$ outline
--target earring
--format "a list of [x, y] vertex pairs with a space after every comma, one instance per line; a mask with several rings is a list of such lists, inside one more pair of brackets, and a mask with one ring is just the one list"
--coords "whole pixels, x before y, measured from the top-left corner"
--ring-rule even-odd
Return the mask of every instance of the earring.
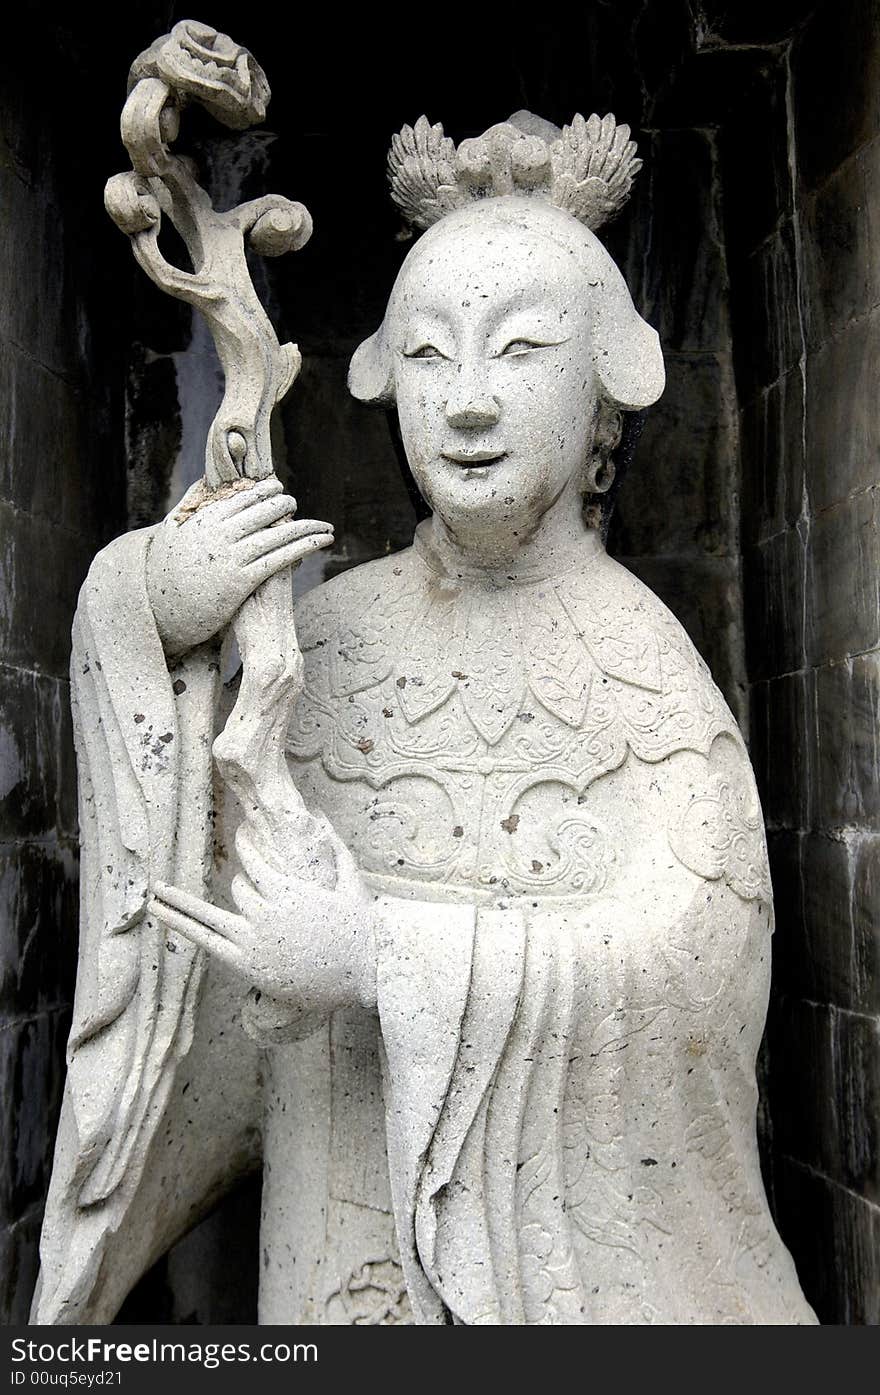
[[597, 408], [597, 416], [592, 459], [586, 466], [584, 478], [584, 488], [587, 493], [602, 494], [609, 490], [615, 478], [615, 466], [611, 458], [621, 439], [622, 427], [622, 416], [619, 410], [606, 403], [600, 403]]
[[614, 480], [616, 471], [613, 463], [609, 458], [596, 454], [585, 470], [585, 492], [595, 494], [603, 494], [609, 490]]

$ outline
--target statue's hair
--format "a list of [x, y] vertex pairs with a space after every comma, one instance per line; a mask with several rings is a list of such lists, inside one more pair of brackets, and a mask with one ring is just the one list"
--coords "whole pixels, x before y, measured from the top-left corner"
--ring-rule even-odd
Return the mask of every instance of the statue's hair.
[[388, 406], [395, 402], [394, 352], [389, 340], [390, 326], [409, 270], [441, 239], [471, 225], [486, 222], [546, 237], [576, 261], [584, 276], [584, 297], [592, 318], [592, 359], [598, 387], [605, 400], [623, 410], [639, 410], [657, 401], [666, 383], [663, 357], [656, 331], [643, 320], [636, 310], [623, 277], [607, 250], [593, 232], [565, 211], [546, 202], [515, 194], [475, 202], [448, 214], [430, 228], [411, 249], [399, 273], [380, 329], [360, 345], [352, 358], [348, 380], [351, 393], [361, 402]]

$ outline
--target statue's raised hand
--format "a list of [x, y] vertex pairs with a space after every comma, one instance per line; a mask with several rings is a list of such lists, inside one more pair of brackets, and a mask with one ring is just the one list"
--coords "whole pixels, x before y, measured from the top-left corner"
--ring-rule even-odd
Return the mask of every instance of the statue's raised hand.
[[155, 882], [149, 909], [168, 929], [180, 933], [241, 976], [243, 983], [295, 1008], [328, 1013], [341, 1006], [370, 1002], [375, 990], [375, 905], [349, 852], [337, 843], [335, 888], [331, 890], [279, 870], [277, 857], [259, 850], [245, 825], [236, 835], [236, 849], [243, 869], [232, 879], [232, 894], [238, 913], [216, 907], [208, 901], [165, 883]]
[[224, 628], [255, 589], [272, 576], [333, 541], [332, 526], [312, 519], [295, 519], [296, 501], [283, 493], [280, 481], [273, 476], [188, 512], [187, 503], [203, 487], [196, 484], [154, 533], [147, 560], [147, 590], [160, 635], [168, 655], [178, 655], [207, 640]]

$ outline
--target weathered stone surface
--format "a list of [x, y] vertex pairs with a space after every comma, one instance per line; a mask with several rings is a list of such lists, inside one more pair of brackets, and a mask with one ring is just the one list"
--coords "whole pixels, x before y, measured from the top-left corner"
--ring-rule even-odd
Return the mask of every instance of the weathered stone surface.
[[[741, 523], [743, 540], [747, 543], [763, 541], [795, 525], [804, 508], [804, 391], [802, 370], [797, 366], [750, 402], [742, 413], [741, 448]], [[797, 581], [793, 580], [791, 589], [798, 591]]]
[[749, 684], [747, 723], [750, 756], [763, 809], [766, 817], [768, 791], [769, 767], [769, 685], [767, 681], [758, 680]]
[[701, 28], [699, 41], [708, 47], [718, 44], [743, 45], [776, 45], [784, 41], [810, 14], [814, 7], [810, 0], [774, 0], [770, 5], [764, 0], [740, 0], [733, 6], [729, 0], [701, 0], [700, 9]]
[[53, 707], [53, 713], [58, 711], [57, 742], [56, 748], [57, 756], [58, 782], [54, 791], [47, 790], [47, 795], [54, 797], [57, 811], [56, 832], [60, 842], [77, 842], [79, 830], [78, 786], [73, 731], [73, 721], [70, 703], [69, 681], [58, 680], [58, 708]]
[[850, 498], [816, 516], [811, 522], [808, 543], [808, 609], [807, 654], [812, 663], [821, 664], [873, 649], [880, 644], [880, 607], [877, 600], [880, 583], [880, 545], [878, 539], [875, 494], [871, 491]]
[[653, 553], [678, 557], [733, 556], [738, 551], [734, 487], [738, 438], [732, 366], [728, 356], [666, 354], [667, 387], [655, 409], [649, 414], [639, 443], [637, 457], [612, 519], [608, 548], [616, 555], [632, 557]]
[[880, 1019], [840, 1010], [834, 1020], [834, 1095], [838, 1124], [840, 1155], [837, 1167], [829, 1170], [830, 1176], [877, 1208], [880, 1199], [880, 1077], [876, 1068], [880, 1050]]
[[[69, 1010], [13, 1021], [0, 1032], [0, 1134], [11, 1143], [9, 1153], [11, 1168], [0, 1177], [0, 1222], [15, 1222], [40, 1205], [45, 1195], [52, 1163], [54, 1125], [60, 1108], [64, 1077], [64, 1044], [70, 1024]], [[53, 1122], [47, 1135], [46, 1120]]]
[[815, 671], [817, 758], [815, 764], [814, 816], [818, 827], [877, 826], [880, 815], [880, 784], [877, 777], [880, 759], [880, 655], [873, 652], [848, 662], [824, 666]]
[[[143, 344], [149, 346], [150, 352], [164, 358], [186, 350], [192, 342], [194, 323], [191, 307], [182, 301], [169, 300], [148, 278], [131, 273], [131, 315], [134, 341], [131, 346], [130, 369], [139, 370]], [[115, 238], [113, 247], [119, 251]], [[184, 256], [189, 257], [184, 246]]]
[[66, 678], [69, 661], [68, 627], [73, 616], [78, 592], [86, 573], [95, 541], [45, 521], [0, 501], [0, 649], [5, 663], [29, 670], [35, 670], [60, 678]]
[[855, 961], [852, 906], [853, 878], [852, 853], [847, 841], [811, 833], [804, 836], [801, 853], [801, 872], [803, 883], [803, 922], [802, 926], [800, 991], [809, 999], [822, 1004], [845, 1008], [856, 1008], [858, 1000], [857, 970]]
[[[765, 806], [782, 831], [770, 835], [771, 858], [777, 871], [776, 991], [783, 998], [771, 1007], [770, 1072], [774, 1202], [782, 1230], [790, 1239], [806, 1289], [823, 1321], [878, 1321], [877, 1208], [877, 903], [877, 720], [878, 566], [874, 489], [880, 477], [876, 428], [878, 160], [876, 150], [880, 49], [874, 0], [855, 0], [843, 7], [823, 2], [797, 32], [791, 56], [792, 87], [775, 113], [776, 137], [784, 139], [797, 199], [799, 236], [790, 238], [790, 269], [774, 278], [784, 303], [767, 300], [767, 326], [762, 328], [758, 294], [752, 329], [736, 314], [737, 372], [743, 400], [744, 539], [764, 545], [754, 566], [744, 557], [749, 675], [761, 677], [750, 693], [754, 751], [768, 749]], [[744, 286], [742, 256], [748, 240], [734, 211], [729, 245], [734, 311]], [[794, 565], [768, 555], [771, 540], [784, 529], [806, 545], [806, 586], [798, 578], [801, 544], [786, 543]], [[791, 412], [773, 376], [790, 359]], [[793, 626], [806, 605], [803, 645], [792, 646]], [[780, 187], [779, 218], [791, 221], [791, 200]], [[804, 369], [807, 419], [798, 411]]]
[[768, 852], [774, 896], [775, 926], [773, 944], [773, 993], [795, 998], [808, 996], [810, 968], [804, 948], [804, 893], [801, 850], [805, 835], [797, 831], [772, 829], [768, 833]]
[[[671, 0], [660, 9], [650, 5], [634, 7], [629, 18], [633, 34], [634, 68], [642, 77], [642, 93], [631, 93], [632, 106], [620, 107], [637, 114], [639, 97], [648, 100], [649, 114], [656, 111], [670, 85], [669, 74], [679, 72], [684, 59], [693, 45], [693, 17], [689, 5], [681, 0]], [[625, 6], [617, 6], [616, 12], [625, 12]], [[608, 70], [607, 61], [603, 69]]]
[[[834, 1046], [834, 1010], [822, 1005], [796, 998], [780, 997], [772, 1004], [768, 1022], [769, 1049], [772, 1066], [770, 1093], [775, 1148], [781, 1155], [793, 1157], [828, 1176], [834, 1176], [840, 1169], [840, 1142], [837, 1109]], [[793, 1041], [800, 1043], [797, 1051], [792, 1050]], [[810, 1063], [808, 1070], [803, 1067], [806, 1060]]]
[[134, 344], [131, 350], [127, 383], [126, 402], [127, 515], [130, 526], [147, 526], [157, 521], [165, 512], [174, 465], [181, 445], [181, 419], [175, 363], [171, 356], [145, 351], [142, 345]]
[[797, 364], [804, 348], [798, 290], [799, 280], [797, 265], [796, 238], [793, 219], [783, 220], [776, 232], [748, 257], [741, 270], [738, 287], [731, 304], [735, 365], [741, 397], [746, 402], [759, 390], [777, 381]]
[[37, 1211], [9, 1226], [0, 1225], [0, 1307], [7, 1325], [23, 1325], [28, 1322], [31, 1296], [36, 1283], [39, 1267], [38, 1247], [42, 1213]]
[[[864, 148], [859, 157], [864, 172], [866, 205], [864, 212], [868, 228], [870, 263], [870, 273], [869, 282], [874, 298], [875, 306], [880, 296], [880, 134]], [[863, 313], [866, 307], [859, 307], [859, 313]]]
[[880, 896], [880, 838], [873, 835], [860, 837], [856, 842], [853, 853], [854, 867], [853, 912], [854, 948], [858, 996], [853, 1005], [856, 1009], [874, 1017], [880, 1016], [880, 921], [876, 910]]
[[[311, 584], [356, 564], [400, 548], [411, 537], [414, 514], [396, 459], [388, 424], [381, 413], [363, 414], [344, 387], [350, 355], [305, 358], [294, 399], [283, 413], [289, 460], [286, 482], [308, 501], [314, 516], [335, 520], [335, 545], [304, 565], [312, 570]], [[285, 480], [285, 466], [279, 466], [279, 477]], [[306, 577], [299, 576], [296, 583], [301, 586]], [[377, 479], [383, 482], [381, 492], [376, 487]]]
[[[716, 352], [726, 350], [729, 344], [726, 271], [719, 195], [716, 148], [711, 132], [680, 129], [653, 133], [650, 152], [652, 175], [651, 203], [647, 219], [639, 229], [639, 240], [644, 241], [643, 282], [634, 289], [644, 316], [658, 329], [665, 347], [672, 352]], [[638, 243], [629, 250], [628, 262], [638, 261]]]
[[63, 782], [70, 777], [72, 756], [70, 748], [69, 693], [68, 683], [49, 677], [0, 665], [0, 729], [2, 736], [0, 747], [0, 841], [19, 838], [55, 838], [60, 830], [75, 833], [75, 820], [71, 824], [71, 791]]
[[764, 799], [764, 815], [770, 825], [794, 830], [809, 827], [811, 770], [814, 754], [807, 740], [807, 732], [811, 730], [813, 694], [810, 676], [800, 672], [770, 680], [767, 686], [767, 783]]
[[14, 1020], [17, 1015], [34, 1016], [71, 1002], [75, 976], [78, 910], [78, 872], [76, 848], [45, 843], [0, 843], [0, 924], [6, 928], [0, 947], [0, 1022]]
[[808, 393], [807, 438], [807, 480], [811, 507], [816, 513], [840, 502], [852, 494], [875, 485], [880, 477], [880, 424], [874, 398], [877, 364], [880, 360], [880, 309], [853, 323], [811, 355], [807, 368]]
[[[794, 209], [794, 195], [789, 157], [786, 106], [787, 71], [784, 54], [754, 51], [745, 55], [741, 50], [733, 54], [717, 54], [716, 58], [727, 57], [730, 68], [729, 84], [734, 90], [718, 138], [722, 166], [725, 234], [729, 260], [736, 262], [743, 260], [761, 244]], [[705, 54], [705, 62], [714, 55]]]
[[877, 43], [877, 10], [875, 0], [849, 0], [844, 10], [832, 3], [818, 5], [813, 20], [798, 35], [793, 50], [795, 134], [800, 176], [809, 189], [815, 189], [861, 146], [876, 135], [880, 118], [880, 48]]
[[804, 663], [804, 581], [805, 565], [804, 546], [800, 531], [794, 528], [788, 529], [744, 551], [742, 560], [744, 610], [747, 623], [746, 652], [751, 674], [757, 679], [800, 670]]
[[792, 1248], [809, 1297], [823, 1323], [836, 1324], [875, 1325], [880, 1323], [880, 1212], [878, 1208], [794, 1160], [783, 1156], [778, 1160], [776, 1170], [776, 1194], [780, 1224], [792, 1238]]
[[849, 160], [811, 197], [803, 225], [807, 290], [807, 336], [811, 349], [821, 345], [880, 299], [880, 284], [873, 283], [874, 263], [871, 251], [866, 206], [867, 189], [864, 163], [858, 155]]
[[51, 194], [33, 186], [14, 169], [0, 166], [0, 196], [4, 209], [0, 238], [0, 266], [17, 293], [4, 298], [1, 323], [5, 338], [49, 369], [72, 381], [80, 367], [76, 344], [77, 307], [71, 296], [71, 278], [65, 275], [65, 239], [58, 235], [59, 209]]
[[[54, 524], [62, 522], [67, 529], [93, 535], [105, 501], [119, 488], [118, 469], [113, 470], [101, 438], [108, 425], [99, 400], [91, 402], [87, 413], [81, 396], [68, 380], [45, 368], [0, 337], [0, 497], [23, 511]], [[83, 480], [80, 461], [91, 458], [96, 468]]]

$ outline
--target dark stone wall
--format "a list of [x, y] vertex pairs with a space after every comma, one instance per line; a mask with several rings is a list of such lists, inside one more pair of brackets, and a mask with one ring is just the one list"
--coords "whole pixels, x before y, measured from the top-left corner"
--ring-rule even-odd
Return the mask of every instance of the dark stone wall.
[[730, 121], [725, 150], [730, 172], [728, 242], [742, 429], [742, 529], [753, 753], [767, 820], [777, 908], [773, 998], [767, 1036], [771, 1183], [780, 1225], [795, 1256], [805, 1289], [824, 1322], [880, 1323], [880, 798], [878, 763], [880, 539], [878, 535], [880, 432], [877, 404], [880, 338], [880, 4], [873, 0], [821, 3], [785, 47], [753, 57], [751, 81]]

